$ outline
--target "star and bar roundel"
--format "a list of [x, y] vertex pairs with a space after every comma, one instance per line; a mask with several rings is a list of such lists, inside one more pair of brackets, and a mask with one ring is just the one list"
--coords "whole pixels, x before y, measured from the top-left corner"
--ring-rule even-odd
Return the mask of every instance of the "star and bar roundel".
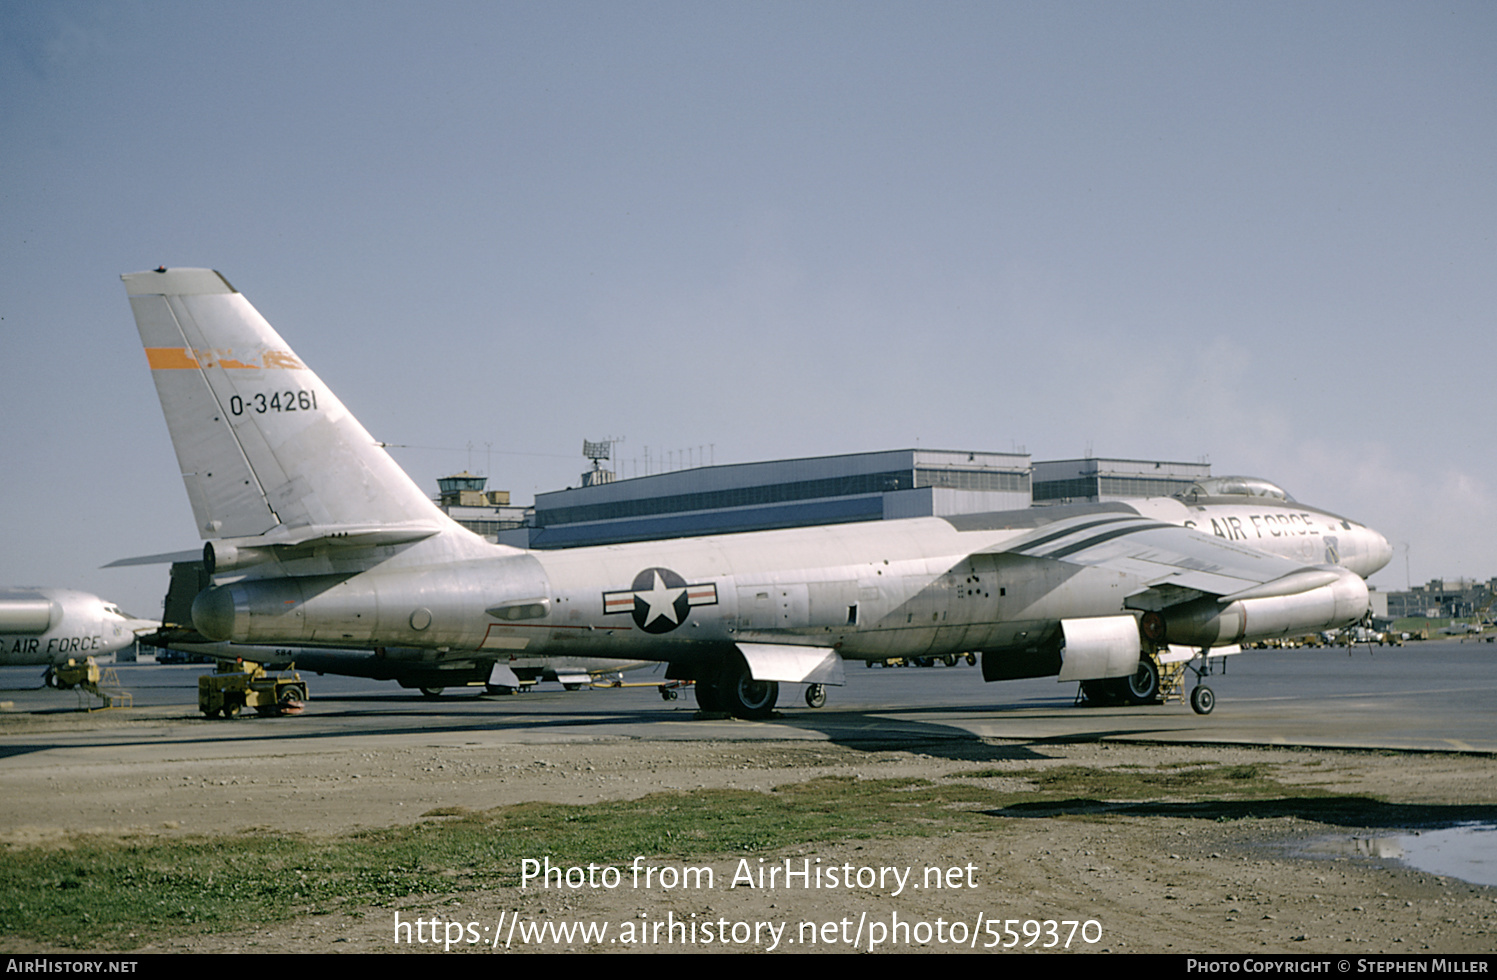
[[689, 584], [678, 574], [668, 568], [652, 567], [641, 571], [635, 576], [631, 589], [603, 593], [603, 614], [631, 613], [635, 624], [646, 632], [656, 634], [668, 632], [682, 625], [691, 607], [718, 604], [717, 592], [715, 583]]

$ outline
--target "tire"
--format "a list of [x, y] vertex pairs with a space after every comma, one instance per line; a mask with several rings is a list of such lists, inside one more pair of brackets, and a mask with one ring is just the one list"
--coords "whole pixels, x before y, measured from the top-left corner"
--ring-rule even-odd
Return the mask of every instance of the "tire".
[[278, 703], [272, 713], [281, 716], [297, 714], [301, 713], [308, 698], [304, 685], [293, 685], [284, 689], [280, 695]]
[[778, 682], [754, 680], [747, 665], [740, 662], [729, 666], [718, 674], [713, 685], [720, 704], [718, 709], [744, 720], [763, 720], [772, 716], [778, 696]]
[[564, 690], [573, 692], [581, 689], [583, 685], [579, 683], [563, 683]]
[[1214, 694], [1210, 688], [1200, 684], [1192, 692], [1190, 696], [1191, 707], [1197, 714], [1204, 715], [1210, 714], [1214, 707]]
[[437, 698], [441, 697], [445, 689], [443, 686], [424, 686], [419, 689], [422, 695], [427, 698]]
[[807, 686], [804, 696], [805, 702], [809, 708], [820, 708], [824, 706], [827, 700], [827, 696], [825, 686], [821, 684], [812, 684]]
[[709, 713], [722, 713], [726, 711], [719, 692], [717, 678], [709, 676], [698, 678], [694, 683], [693, 688], [699, 711]]
[[1129, 703], [1136, 704], [1154, 703], [1158, 700], [1160, 691], [1160, 676], [1158, 664], [1150, 657], [1140, 657], [1138, 667], [1134, 674], [1126, 679], [1125, 696]]
[[1085, 697], [1086, 704], [1090, 706], [1103, 706], [1116, 704], [1119, 699], [1119, 690], [1115, 679], [1099, 680], [1081, 681], [1081, 689]]

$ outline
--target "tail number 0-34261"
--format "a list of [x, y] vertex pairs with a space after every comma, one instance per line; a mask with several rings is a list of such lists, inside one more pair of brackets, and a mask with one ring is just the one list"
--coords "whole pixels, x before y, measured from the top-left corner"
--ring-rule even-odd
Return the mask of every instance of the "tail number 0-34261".
[[230, 399], [230, 412], [235, 416], [240, 416], [247, 410], [260, 414], [268, 412], [283, 412], [315, 410], [317, 406], [315, 390], [286, 390], [274, 392], [270, 394], [258, 393], [249, 397], [248, 401], [235, 394]]

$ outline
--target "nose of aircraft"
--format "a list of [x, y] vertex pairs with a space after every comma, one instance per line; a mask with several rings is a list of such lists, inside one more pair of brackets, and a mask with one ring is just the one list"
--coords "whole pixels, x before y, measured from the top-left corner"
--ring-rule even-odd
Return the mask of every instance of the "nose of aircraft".
[[162, 625], [161, 621], [132, 618], [128, 618], [127, 623], [129, 628], [133, 634], [138, 635], [155, 631], [159, 629]]
[[1363, 575], [1365, 577], [1385, 567], [1391, 560], [1393, 553], [1392, 547], [1385, 537], [1378, 532], [1369, 528], [1367, 532], [1370, 537], [1369, 547], [1370, 569]]
[[1346, 565], [1365, 579], [1394, 559], [1394, 546], [1390, 545], [1387, 539], [1369, 527], [1363, 527], [1358, 535], [1361, 542], [1360, 554], [1356, 558], [1356, 568], [1349, 563]]

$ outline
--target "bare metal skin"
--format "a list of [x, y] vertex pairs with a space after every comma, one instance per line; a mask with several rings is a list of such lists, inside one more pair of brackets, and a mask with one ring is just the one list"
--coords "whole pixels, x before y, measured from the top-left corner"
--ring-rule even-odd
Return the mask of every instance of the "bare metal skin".
[[193, 603], [193, 625], [211, 639], [236, 643], [418, 649], [458, 658], [582, 656], [669, 662], [672, 677], [695, 679], [702, 706], [756, 718], [773, 711], [778, 682], [840, 684], [843, 660], [981, 652], [987, 679], [1044, 676], [1095, 683], [1156, 671], [1161, 656], [1233, 651], [1240, 643], [1352, 625], [1368, 613], [1366, 578], [1392, 556], [1385, 538], [1367, 527], [1294, 501], [1272, 484], [1249, 478], [1208, 479], [1182, 498], [803, 528], [554, 551], [525, 551], [489, 543], [453, 523], [425, 496], [250, 304], [215, 271], [179, 268], [124, 276], [216, 584]]

